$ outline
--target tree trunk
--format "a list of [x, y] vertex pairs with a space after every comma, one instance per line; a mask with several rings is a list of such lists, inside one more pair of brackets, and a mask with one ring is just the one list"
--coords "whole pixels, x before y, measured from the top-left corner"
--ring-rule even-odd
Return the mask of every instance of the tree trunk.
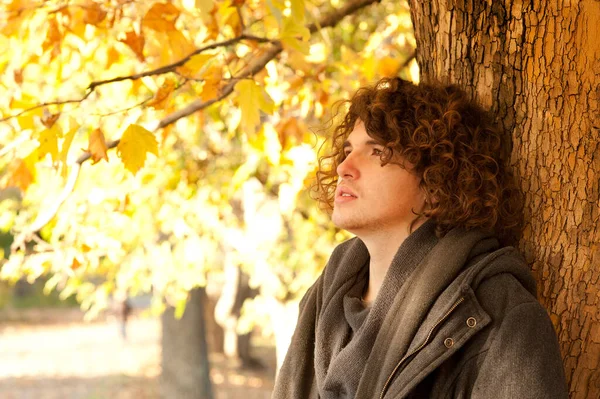
[[423, 81], [435, 80], [460, 84], [468, 89], [484, 106], [489, 108], [512, 139], [512, 164], [525, 195], [525, 227], [519, 244], [538, 281], [538, 295], [550, 314], [558, 334], [572, 398], [600, 397], [600, 236], [599, 204], [600, 148], [598, 139], [600, 131], [600, 0], [571, 1], [465, 0], [410, 0], [411, 10], [418, 50], [417, 57]]
[[168, 308], [162, 315], [162, 372], [160, 384], [160, 394], [162, 398], [203, 399], [213, 399], [212, 390], [209, 375], [208, 350], [206, 343], [204, 312], [205, 293], [203, 289], [196, 289], [192, 290], [182, 318], [178, 320], [174, 318], [174, 308]]

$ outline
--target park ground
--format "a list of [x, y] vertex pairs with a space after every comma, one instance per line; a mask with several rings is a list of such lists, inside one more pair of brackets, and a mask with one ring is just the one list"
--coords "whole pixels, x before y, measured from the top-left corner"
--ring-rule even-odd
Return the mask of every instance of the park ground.
[[[0, 322], [0, 398], [5, 399], [134, 399], [158, 399], [161, 349], [160, 344], [160, 322], [157, 318], [132, 317], [128, 324], [126, 342], [122, 339], [116, 320], [110, 318], [89, 323], [83, 322], [78, 312], [71, 310], [46, 310], [32, 319], [45, 319], [44, 323], [16, 322]], [[257, 346], [253, 352], [266, 367], [260, 370], [244, 370], [218, 353], [210, 354], [211, 376], [216, 399], [269, 399], [273, 385], [274, 371], [274, 350], [266, 346]]]

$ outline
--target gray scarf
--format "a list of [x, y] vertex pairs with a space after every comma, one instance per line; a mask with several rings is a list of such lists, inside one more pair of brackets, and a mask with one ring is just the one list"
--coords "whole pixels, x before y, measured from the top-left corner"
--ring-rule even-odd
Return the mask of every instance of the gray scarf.
[[376, 397], [398, 361], [406, 352], [417, 330], [439, 294], [454, 280], [471, 258], [497, 248], [497, 241], [479, 230], [467, 231], [455, 229], [441, 239], [435, 238], [433, 221], [429, 221], [409, 236], [399, 248], [386, 275], [383, 285], [368, 315], [358, 330], [350, 337], [351, 332], [344, 311], [344, 299], [356, 284], [370, 258], [364, 243], [356, 237], [342, 244], [335, 249], [323, 273], [307, 293], [301, 303], [298, 324], [284, 363], [278, 377], [273, 395], [273, 399], [338, 398], [359, 398]]

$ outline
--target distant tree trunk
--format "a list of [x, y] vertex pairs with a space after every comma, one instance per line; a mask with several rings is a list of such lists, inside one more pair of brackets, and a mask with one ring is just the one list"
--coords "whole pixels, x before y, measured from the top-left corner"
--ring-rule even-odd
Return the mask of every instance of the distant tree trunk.
[[195, 289], [190, 292], [190, 296], [184, 314], [180, 320], [175, 319], [173, 307], [168, 309], [162, 315], [162, 372], [160, 384], [160, 393], [162, 398], [169, 399], [173, 398], [190, 399], [212, 399], [213, 397], [209, 373], [208, 350], [206, 342], [206, 332], [204, 316], [204, 302], [206, 298], [203, 289]]
[[599, 135], [600, 119], [600, 0], [571, 1], [463, 0], [410, 0], [417, 45], [417, 57], [423, 81], [438, 80], [464, 85], [484, 106], [488, 107], [513, 140], [512, 163], [525, 195], [525, 227], [520, 243], [520, 248], [536, 275], [540, 299], [547, 308], [558, 333], [572, 398], [600, 398], [600, 197], [599, 193], [600, 157]]

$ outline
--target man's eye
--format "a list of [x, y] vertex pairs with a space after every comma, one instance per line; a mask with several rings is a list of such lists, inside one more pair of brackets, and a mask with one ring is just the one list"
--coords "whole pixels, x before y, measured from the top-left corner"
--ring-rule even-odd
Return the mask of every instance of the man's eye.
[[373, 155], [377, 156], [381, 156], [383, 154], [383, 150], [375, 148], [374, 147], [372, 154]]

